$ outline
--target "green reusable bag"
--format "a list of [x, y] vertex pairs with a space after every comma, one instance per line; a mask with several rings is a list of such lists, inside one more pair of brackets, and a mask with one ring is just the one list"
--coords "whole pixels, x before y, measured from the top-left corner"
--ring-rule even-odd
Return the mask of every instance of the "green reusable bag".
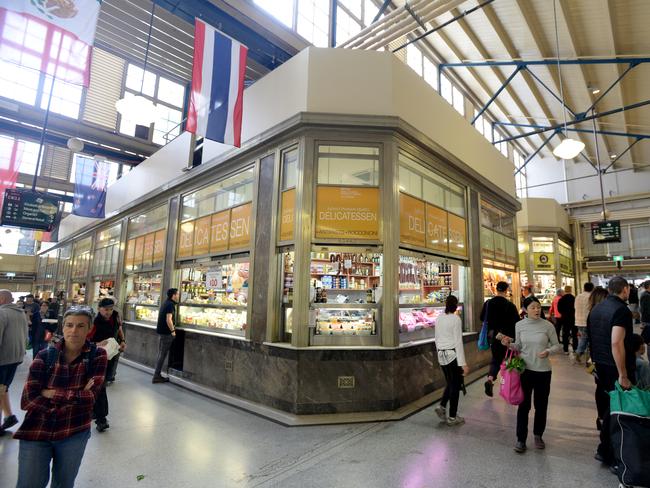
[[646, 417], [650, 417], [650, 392], [642, 390], [634, 386], [629, 390], [623, 390], [618, 381], [615, 384], [615, 390], [609, 392], [610, 398], [610, 413], [621, 412]]

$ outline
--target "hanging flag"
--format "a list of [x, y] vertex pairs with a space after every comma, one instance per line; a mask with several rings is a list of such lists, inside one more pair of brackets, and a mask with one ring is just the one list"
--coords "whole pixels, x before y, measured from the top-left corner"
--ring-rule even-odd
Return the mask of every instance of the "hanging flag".
[[105, 205], [108, 180], [110, 169], [109, 163], [91, 158], [81, 156], [77, 156], [76, 160], [74, 197], [72, 213], [78, 216], [96, 218], [105, 218]]
[[90, 75], [90, 66], [91, 48], [94, 42], [96, 26], [100, 10], [100, 0], [0, 0], [0, 58], [9, 63], [3, 63], [3, 68], [11, 69], [11, 65], [38, 70], [55, 76], [58, 80], [88, 86]]
[[194, 54], [191, 93], [186, 130], [199, 136], [222, 143], [240, 147], [241, 143], [242, 113], [244, 81], [247, 53], [247, 47], [218, 31], [213, 27], [196, 18], [195, 27]]
[[16, 184], [20, 166], [22, 161], [26, 142], [16, 139], [13, 137], [0, 135], [0, 159], [7, 161], [0, 168], [0, 211], [4, 201], [4, 194], [6, 189], [10, 188], [14, 188]]

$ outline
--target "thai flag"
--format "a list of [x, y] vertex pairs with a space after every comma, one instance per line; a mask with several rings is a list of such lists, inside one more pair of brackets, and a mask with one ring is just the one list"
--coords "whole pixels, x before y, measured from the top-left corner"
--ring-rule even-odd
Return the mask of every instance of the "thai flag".
[[223, 34], [201, 20], [195, 19], [194, 59], [190, 102], [186, 129], [194, 134], [219, 142], [240, 147], [241, 143], [242, 113], [244, 81], [247, 53], [247, 48], [238, 42]]

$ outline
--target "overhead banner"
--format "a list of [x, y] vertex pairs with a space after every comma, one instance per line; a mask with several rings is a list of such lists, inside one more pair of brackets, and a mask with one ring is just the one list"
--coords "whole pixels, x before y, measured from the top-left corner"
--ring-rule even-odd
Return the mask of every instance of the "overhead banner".
[[77, 216], [95, 218], [105, 218], [105, 209], [106, 195], [110, 170], [109, 163], [91, 158], [76, 156], [74, 197], [72, 213]]
[[426, 243], [426, 226], [425, 205], [424, 201], [418, 199], [400, 192], [400, 242], [424, 247]]
[[215, 253], [227, 250], [229, 245], [230, 210], [220, 212], [216, 213], [211, 216], [211, 232], [210, 253]]
[[248, 203], [231, 209], [230, 230], [229, 249], [237, 249], [247, 247], [250, 245], [251, 232], [250, 232], [252, 208], [252, 203]]
[[453, 254], [461, 256], [467, 256], [468, 254], [466, 220], [463, 218], [451, 213], [448, 214], [449, 230], [449, 251]]
[[379, 188], [324, 186], [319, 186], [317, 189], [315, 238], [365, 240], [379, 240]]

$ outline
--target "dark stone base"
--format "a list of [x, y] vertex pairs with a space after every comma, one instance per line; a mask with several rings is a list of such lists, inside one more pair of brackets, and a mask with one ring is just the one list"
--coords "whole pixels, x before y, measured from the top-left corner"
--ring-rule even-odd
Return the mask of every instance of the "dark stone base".
[[[397, 349], [358, 350], [340, 349], [317, 350], [311, 349], [295, 350], [185, 331], [182, 376], [192, 382], [294, 414], [342, 413], [396, 410], [444, 386], [444, 377], [438, 364], [434, 342]], [[153, 366], [156, 358], [158, 339], [154, 330], [133, 326], [128, 328], [129, 344], [126, 357], [146, 365]], [[476, 335], [466, 337], [465, 354], [472, 371], [489, 364], [491, 351], [477, 351]], [[339, 388], [338, 381], [340, 376], [354, 376], [354, 388]]]

